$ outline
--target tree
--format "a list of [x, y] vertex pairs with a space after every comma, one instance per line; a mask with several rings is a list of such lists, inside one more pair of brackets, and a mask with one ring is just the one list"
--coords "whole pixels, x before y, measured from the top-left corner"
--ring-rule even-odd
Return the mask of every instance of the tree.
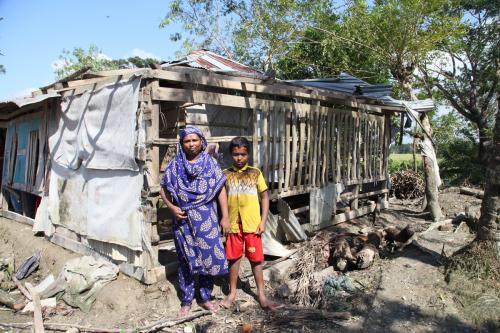
[[466, 0], [461, 2], [459, 11], [463, 12], [467, 29], [466, 33], [458, 36], [449, 43], [441, 45], [420, 68], [422, 78], [430, 91], [437, 92], [458, 112], [476, 126], [479, 139], [479, 161], [484, 162], [484, 143], [491, 139], [494, 117], [497, 108], [496, 97], [498, 93], [499, 83], [498, 73], [500, 58], [500, 18], [499, 14], [500, 6], [497, 1], [474, 1]]
[[[488, 146], [486, 178], [488, 180], [485, 184], [484, 198], [483, 199], [481, 209], [481, 215], [478, 224], [477, 239], [485, 241], [489, 240], [496, 242], [497, 256], [500, 260], [500, 112], [497, 111], [493, 137]], [[500, 97], [497, 97], [497, 105], [500, 105]]]
[[82, 48], [75, 48], [73, 51], [63, 50], [63, 54], [59, 56], [59, 66], [55, 68], [55, 73], [58, 79], [63, 78], [81, 69], [88, 68], [93, 71], [100, 71], [104, 70], [119, 69], [118, 64], [114, 63], [109, 57], [105, 56], [97, 46], [91, 45], [86, 51]]
[[[359, 49], [372, 54], [374, 58], [387, 65], [392, 77], [398, 85], [400, 97], [407, 99], [416, 100], [416, 96], [414, 92], [415, 74], [417, 68], [437, 46], [445, 43], [453, 36], [461, 32], [459, 15], [452, 13], [448, 10], [453, 3], [449, 0], [379, 0], [370, 8], [365, 1], [356, 1], [346, 12], [343, 24], [347, 35], [342, 39], [333, 34], [332, 37], [350, 47]], [[429, 211], [434, 220], [438, 219], [442, 216], [438, 198], [436, 171], [432, 159], [423, 155], [426, 184], [426, 203], [425, 210]], [[424, 132], [422, 145], [433, 148], [432, 137], [432, 130], [428, 116], [423, 112], [419, 118]]]
[[158, 60], [150, 58], [131, 57], [126, 59], [116, 59], [114, 60], [104, 55], [100, 49], [96, 45], [91, 45], [87, 51], [81, 48], [76, 48], [71, 52], [63, 49], [63, 54], [59, 57], [60, 65], [55, 69], [55, 73], [58, 79], [63, 78], [81, 69], [88, 68], [92, 71], [112, 70], [122, 68], [140, 68], [147, 67], [158, 62]]
[[177, 41], [182, 40], [184, 50], [188, 52], [198, 48], [209, 48], [230, 58], [260, 69], [272, 70], [276, 62], [287, 52], [291, 45], [300, 41], [305, 27], [313, 22], [317, 15], [329, 7], [329, 1], [323, 0], [256, 0], [252, 1], [238, 0], [176, 0], [170, 4], [169, 10], [160, 25], [162, 27], [176, 22], [181, 23], [185, 34], [178, 32], [172, 35], [171, 39]]

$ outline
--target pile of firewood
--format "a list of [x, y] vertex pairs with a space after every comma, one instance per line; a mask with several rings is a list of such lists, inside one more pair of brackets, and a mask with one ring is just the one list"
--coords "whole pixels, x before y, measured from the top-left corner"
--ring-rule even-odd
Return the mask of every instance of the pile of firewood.
[[423, 197], [425, 190], [425, 183], [421, 176], [417, 172], [410, 170], [403, 170], [391, 174], [391, 194], [400, 199], [413, 199]]
[[312, 308], [321, 308], [325, 301], [323, 286], [326, 280], [341, 273], [335, 271], [342, 272], [355, 269], [365, 269], [371, 266], [379, 255], [379, 251], [385, 247], [394, 245], [398, 243], [403, 244], [413, 236], [414, 231], [407, 225], [404, 229], [390, 227], [365, 233], [319, 233], [312, 239], [304, 243], [294, 256], [293, 265], [289, 266], [284, 283], [276, 290], [278, 296], [288, 298], [291, 303]]

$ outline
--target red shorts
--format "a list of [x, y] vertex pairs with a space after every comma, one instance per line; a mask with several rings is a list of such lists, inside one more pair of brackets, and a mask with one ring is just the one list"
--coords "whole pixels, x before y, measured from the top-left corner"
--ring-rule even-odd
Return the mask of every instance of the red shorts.
[[264, 261], [263, 249], [261, 235], [253, 233], [243, 233], [242, 226], [243, 225], [239, 224], [240, 230], [238, 233], [229, 233], [226, 239], [226, 255], [228, 260], [235, 260], [240, 258], [243, 254], [243, 246], [245, 246], [245, 255], [249, 261], [255, 263], [259, 263]]

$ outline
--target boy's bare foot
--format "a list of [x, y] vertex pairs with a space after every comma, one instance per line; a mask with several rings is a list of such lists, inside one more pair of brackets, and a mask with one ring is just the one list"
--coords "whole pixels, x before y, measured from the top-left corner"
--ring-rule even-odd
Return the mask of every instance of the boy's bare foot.
[[188, 315], [190, 311], [191, 307], [192, 306], [182, 306], [178, 312], [177, 317], [184, 317]]
[[219, 305], [213, 303], [209, 301], [206, 302], [198, 305], [204, 309], [209, 311], [213, 313], [217, 313], [218, 312], [220, 308]]
[[262, 295], [257, 298], [262, 309], [272, 311], [276, 311], [279, 309], [284, 307], [284, 305], [282, 304], [272, 302], [267, 299], [266, 296]]
[[237, 295], [233, 295], [229, 294], [224, 300], [219, 303], [220, 307], [227, 309], [229, 309], [232, 305], [235, 300], [236, 296]]

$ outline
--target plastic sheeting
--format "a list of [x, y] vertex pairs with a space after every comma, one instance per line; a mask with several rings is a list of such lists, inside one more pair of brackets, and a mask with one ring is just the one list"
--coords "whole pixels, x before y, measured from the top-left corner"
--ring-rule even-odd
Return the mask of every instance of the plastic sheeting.
[[119, 271], [119, 267], [100, 258], [96, 259], [90, 256], [83, 256], [83, 257], [71, 259], [64, 266], [61, 272], [56, 280], [42, 291], [40, 296], [44, 298], [53, 296], [62, 292], [62, 299], [71, 306], [80, 308], [83, 312], [88, 312], [94, 302], [99, 291], [107, 284], [116, 278]]
[[48, 206], [48, 215], [52, 224], [61, 225], [73, 231], [90, 239], [121, 245], [134, 250], [143, 251], [142, 239], [144, 224], [140, 207], [140, 193], [143, 183], [142, 173], [125, 170], [94, 170], [81, 167], [77, 170], [72, 170], [53, 164], [50, 182]]
[[143, 238], [147, 237], [146, 227], [141, 210], [141, 190], [143, 186], [143, 173], [135, 158], [136, 147], [144, 146], [145, 136], [142, 115], [143, 107], [139, 108], [140, 76], [134, 76], [129, 79], [107, 85], [96, 91], [87, 91], [80, 95], [61, 98], [61, 107], [52, 121], [50, 128], [49, 145], [52, 159], [48, 198], [43, 203], [46, 208], [46, 215], [41, 211], [37, 219], [36, 229], [50, 234], [54, 231], [51, 225], [62, 226], [90, 240], [119, 245], [135, 251], [148, 250], [144, 246]]
[[57, 127], [50, 137], [49, 142], [52, 159], [60, 165], [75, 170], [81, 165], [91, 169], [139, 170], [135, 158], [135, 148], [138, 134], [136, 130], [139, 91], [141, 78], [134, 76], [129, 80], [108, 85], [97, 91], [87, 91], [80, 95], [61, 98], [61, 108], [57, 116]]

